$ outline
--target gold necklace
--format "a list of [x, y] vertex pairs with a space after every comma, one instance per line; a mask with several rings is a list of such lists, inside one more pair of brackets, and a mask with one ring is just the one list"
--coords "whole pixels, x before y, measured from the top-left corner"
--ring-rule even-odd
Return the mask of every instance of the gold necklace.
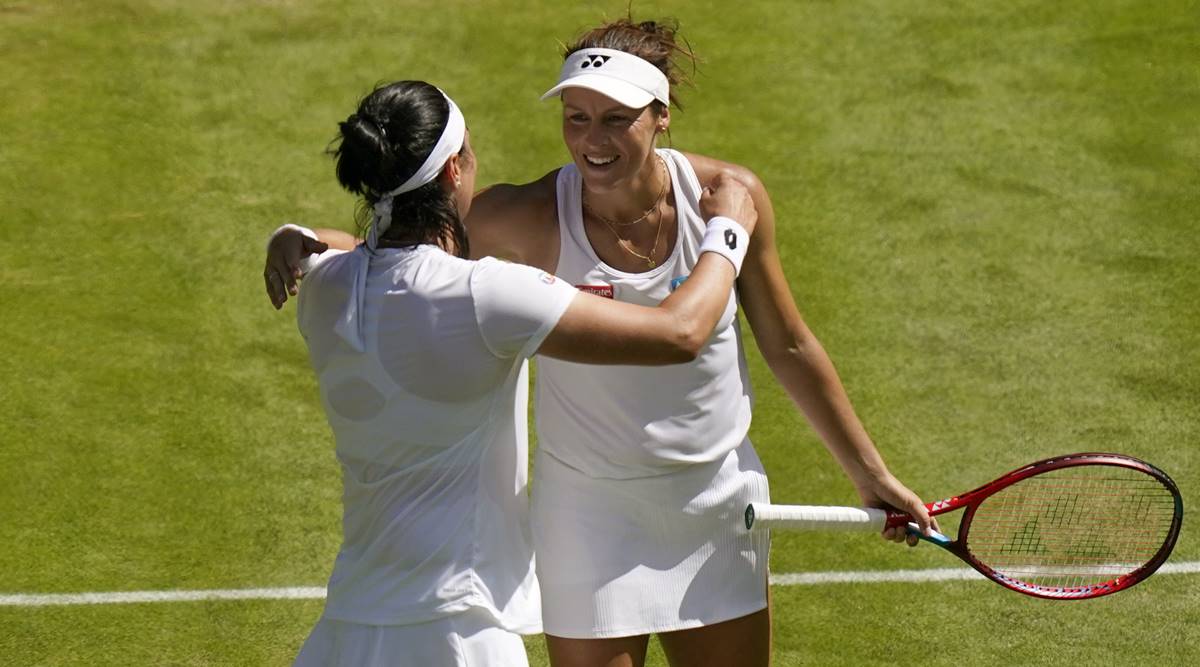
[[662, 220], [662, 216], [660, 215], [657, 222], [654, 244], [648, 255], [643, 255], [639, 253], [632, 248], [632, 241], [622, 239], [610, 222], [601, 218], [612, 232], [617, 240], [617, 245], [630, 254], [647, 262], [647, 268], [652, 269], [656, 266], [656, 261], [652, 258], [656, 253], [661, 238]]
[[[588, 204], [586, 194], [586, 188], [581, 194], [581, 199], [583, 208], [594, 217], [605, 223], [611, 227], [616, 226], [624, 227], [633, 225], [641, 222], [647, 218], [652, 212], [656, 210], [666, 194], [670, 181], [669, 174], [664, 173], [663, 185], [658, 196], [649, 208], [645, 210], [641, 216], [629, 222], [615, 222], [604, 217], [595, 212]], [[659, 156], [659, 162], [662, 166], [665, 173], [666, 169], [665, 161]]]
[[[585, 193], [581, 198], [584, 209], [594, 217], [604, 223], [615, 236], [618, 246], [630, 254], [646, 262], [648, 268], [652, 269], [656, 266], [656, 262], [653, 258], [657, 251], [661, 239], [662, 215], [659, 216], [656, 228], [654, 244], [648, 255], [644, 255], [633, 249], [631, 240], [622, 239], [615, 227], [620, 226], [629, 226], [645, 220], [650, 214], [658, 209], [665, 196], [670, 180], [669, 173], [665, 173], [662, 189], [652, 206], [639, 217], [631, 222], [617, 223], [598, 214], [588, 206]], [[660, 157], [659, 161], [666, 172], [665, 161]]]

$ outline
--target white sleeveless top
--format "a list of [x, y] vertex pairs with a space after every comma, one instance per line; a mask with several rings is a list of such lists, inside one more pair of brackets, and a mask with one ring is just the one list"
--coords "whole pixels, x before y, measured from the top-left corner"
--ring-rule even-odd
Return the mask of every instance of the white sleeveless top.
[[[659, 367], [625, 366], [589, 366], [543, 357], [538, 360], [536, 407], [539, 447], [563, 463], [593, 477], [623, 479], [660, 475], [690, 464], [718, 460], [743, 442], [751, 422], [752, 395], [736, 315], [736, 299], [732, 293], [714, 334], [691, 363]], [[663, 263], [644, 273], [627, 273], [602, 263], [589, 242], [583, 227], [581, 194], [582, 180], [574, 164], [565, 165], [557, 176], [557, 199], [561, 241], [556, 276], [583, 290], [639, 305], [656, 306], [691, 272], [698, 260], [706, 225], [698, 210], [702, 188], [690, 163], [677, 150], [659, 149], [673, 182], [679, 231], [675, 247]]]

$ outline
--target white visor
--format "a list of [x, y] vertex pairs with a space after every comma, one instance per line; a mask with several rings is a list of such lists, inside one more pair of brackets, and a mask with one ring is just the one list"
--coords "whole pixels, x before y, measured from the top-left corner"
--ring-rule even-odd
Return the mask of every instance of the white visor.
[[566, 60], [561, 70], [558, 83], [541, 97], [542, 101], [558, 94], [565, 88], [578, 87], [594, 90], [629, 108], [640, 109], [657, 100], [669, 106], [669, 81], [662, 71], [647, 61], [626, 52], [603, 48], [586, 48], [571, 54]]

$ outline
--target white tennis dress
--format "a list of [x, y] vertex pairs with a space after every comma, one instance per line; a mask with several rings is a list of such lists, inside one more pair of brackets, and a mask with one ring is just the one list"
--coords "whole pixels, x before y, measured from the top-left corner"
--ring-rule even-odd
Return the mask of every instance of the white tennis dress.
[[[367, 249], [325, 253], [306, 278], [298, 303], [299, 327], [307, 343], [343, 473], [344, 538], [330, 577], [324, 614], [297, 660], [298, 665], [463, 665], [471, 655], [490, 655], [485, 664], [525, 665], [524, 648], [516, 635], [541, 632], [539, 599], [528, 520], [527, 483], [527, 358], [535, 352], [577, 293], [570, 285], [534, 268], [487, 259], [471, 263], [424, 244], [413, 249], [379, 249], [371, 259], [364, 283], [356, 283], [355, 262]], [[360, 294], [361, 351], [345, 337], [346, 304]], [[497, 631], [504, 631], [481, 648], [470, 644]], [[486, 653], [499, 646], [510, 652]]]
[[[664, 367], [592, 366], [539, 357], [536, 408], [539, 445], [533, 488], [534, 533], [546, 633], [571, 638], [617, 637], [692, 628], [744, 616], [766, 607], [768, 539], [764, 533], [749, 534], [739, 520], [747, 503], [768, 501], [767, 480], [747, 435], [751, 420], [752, 397], [736, 314], [736, 298], [732, 295], [714, 334], [692, 363]], [[706, 223], [698, 211], [702, 188], [688, 160], [676, 150], [659, 150], [673, 181], [679, 229], [678, 240], [666, 262], [644, 273], [626, 273], [602, 263], [587, 239], [582, 221], [581, 178], [573, 163], [558, 173], [557, 192], [561, 243], [556, 275], [582, 290], [641, 305], [658, 305], [690, 272], [698, 260]]]

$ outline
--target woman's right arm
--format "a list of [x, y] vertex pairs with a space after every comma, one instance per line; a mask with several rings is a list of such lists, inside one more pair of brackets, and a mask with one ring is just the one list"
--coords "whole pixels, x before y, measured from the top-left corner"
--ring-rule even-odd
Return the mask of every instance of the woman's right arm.
[[295, 296], [298, 292], [297, 281], [303, 277], [303, 266], [307, 258], [330, 249], [351, 251], [360, 242], [354, 236], [343, 231], [323, 228], [314, 230], [316, 238], [310, 237], [297, 225], [283, 225], [268, 240], [264, 276], [267, 294], [276, 310], [281, 309], [289, 296]]
[[[676, 290], [656, 307], [645, 307], [581, 293], [575, 296], [556, 325], [541, 344], [537, 354], [579, 363], [646, 365], [689, 362], [694, 359], [710, 337], [726, 307], [737, 275], [731, 255], [744, 257], [745, 248], [736, 247], [745, 241], [732, 232], [724, 233], [720, 225], [711, 222], [702, 250], [714, 248], [713, 241], [719, 244], [720, 253], [704, 251], [690, 275]], [[749, 191], [733, 178], [717, 179], [701, 198], [701, 211], [707, 219], [722, 217], [733, 219], [749, 233], [753, 231], [757, 216]]]
[[[466, 221], [473, 260], [488, 256], [537, 267], [553, 274], [557, 253], [557, 222], [555, 198], [555, 170], [536, 181], [522, 185], [502, 184], [486, 188], [476, 194]], [[298, 282], [303, 276], [303, 267], [307, 258], [326, 249], [352, 250], [363, 240], [343, 231], [323, 228], [314, 230], [316, 238], [307, 237], [298, 225], [284, 225], [273, 234], [268, 244], [264, 273], [267, 295], [276, 309], [281, 309], [289, 297], [298, 294]]]

